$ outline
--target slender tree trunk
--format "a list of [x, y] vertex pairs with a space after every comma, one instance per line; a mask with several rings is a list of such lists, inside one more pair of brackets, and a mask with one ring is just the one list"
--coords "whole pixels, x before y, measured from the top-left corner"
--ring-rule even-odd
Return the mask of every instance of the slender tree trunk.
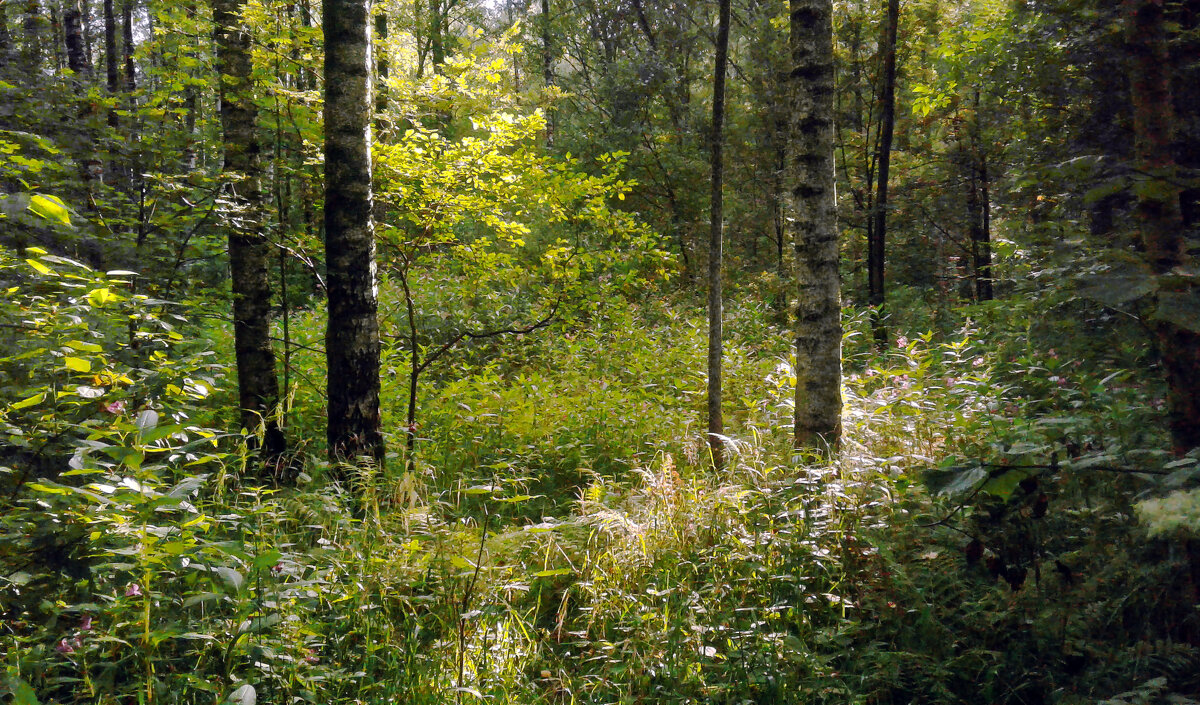
[[974, 211], [971, 215], [971, 236], [973, 263], [976, 287], [975, 295], [978, 301], [989, 301], [993, 299], [993, 283], [991, 257], [990, 226], [988, 196], [988, 174], [986, 158], [980, 154], [977, 164], [972, 165], [971, 193], [968, 199]]
[[123, 37], [124, 71], [125, 89], [131, 96], [137, 89], [136, 67], [134, 59], [135, 44], [133, 30], [133, 8], [134, 0], [127, 0], [123, 3], [122, 12]]
[[441, 73], [445, 58], [443, 31], [445, 22], [443, 12], [443, 4], [446, 0], [429, 0], [430, 20], [430, 49], [432, 66], [435, 73]]
[[[106, 87], [110, 97], [115, 101], [120, 91], [120, 77], [116, 36], [117, 32], [113, 0], [103, 0]], [[107, 118], [109, 126], [114, 128], [118, 127], [119, 122], [115, 104], [108, 111]]]
[[[1176, 268], [1189, 262], [1184, 242], [1178, 171], [1172, 152], [1175, 124], [1170, 82], [1167, 35], [1163, 0], [1123, 0], [1122, 8], [1126, 15], [1135, 139], [1135, 156], [1138, 168], [1147, 178], [1136, 186], [1138, 218], [1141, 242], [1153, 271], [1159, 275], [1166, 275]], [[1170, 428], [1175, 451], [1181, 455], [1200, 446], [1200, 333], [1165, 317], [1152, 321], [1168, 387], [1167, 402]], [[1159, 293], [1160, 308], [1173, 302], [1194, 301], [1197, 294], [1193, 285], [1182, 277], [1162, 278]]]
[[[549, 89], [555, 85], [553, 67], [553, 50], [551, 30], [550, 0], [541, 0], [541, 20], [540, 25], [542, 37], [542, 56], [544, 88]], [[546, 140], [548, 147], [553, 145], [555, 129], [554, 110], [548, 108], [546, 134]]]
[[64, 67], [64, 58], [66, 55], [65, 35], [64, 24], [65, 20], [61, 20], [59, 14], [59, 6], [51, 2], [49, 7], [51, 36], [54, 49], [53, 53], [54, 63], [54, 68], [57, 73], [61, 74]]
[[8, 11], [9, 5], [5, 3], [0, 3], [0, 78], [8, 79], [8, 70], [14, 59], [13, 52], [13, 44], [12, 39], [8, 25]]
[[895, 117], [896, 50], [899, 13], [899, 0], [888, 0], [883, 53], [882, 113], [877, 151], [878, 176], [876, 186], [877, 191], [873, 209], [873, 226], [869, 234], [868, 251], [868, 302], [872, 309], [873, 332], [876, 344], [880, 349], [888, 345], [888, 336], [885, 320], [885, 261], [890, 160], [894, 131]]
[[834, 78], [832, 20], [832, 0], [790, 0], [790, 41], [793, 68], [789, 76], [792, 109], [791, 156], [792, 238], [796, 252], [795, 273], [797, 292], [795, 442], [797, 448], [827, 453], [839, 447], [841, 431], [841, 327], [834, 169]]
[[326, 349], [328, 368], [328, 445], [332, 459], [354, 462], [364, 457], [382, 465], [384, 454], [379, 401], [380, 338], [377, 315], [375, 246], [372, 214], [371, 153], [371, 49], [369, 0], [325, 0], [323, 7], [325, 42], [325, 224], [328, 306]]
[[724, 429], [722, 407], [723, 307], [722, 255], [723, 251], [723, 158], [725, 91], [730, 15], [730, 0], [720, 0], [713, 89], [712, 121], [710, 142], [711, 158], [711, 208], [710, 215], [708, 312], [709, 324], [708, 347], [708, 434], [713, 466], [718, 469], [724, 468]]
[[378, 75], [378, 85], [376, 89], [376, 100], [375, 104], [376, 120], [376, 131], [382, 130], [382, 115], [387, 111], [388, 101], [387, 81], [389, 77], [389, 61], [385, 43], [388, 38], [388, 17], [386, 13], [381, 13], [375, 16], [375, 30], [376, 38], [380, 43], [380, 50], [376, 57], [376, 67]]
[[257, 108], [253, 95], [250, 37], [243, 24], [244, 0], [212, 0], [217, 65], [220, 76], [221, 120], [224, 137], [224, 168], [233, 178], [230, 188], [240, 223], [230, 228], [229, 243], [236, 359], [242, 427], [252, 431], [262, 424], [264, 428], [263, 454], [270, 459], [276, 459], [284, 452], [286, 443], [278, 422], [279, 390], [270, 335], [271, 290], [268, 266], [269, 244], [264, 234], [260, 155], [261, 149], [257, 131]]
[[23, 23], [24, 37], [21, 55], [21, 72], [20, 77], [23, 83], [30, 85], [36, 85], [39, 81], [39, 76], [41, 72], [43, 36], [43, 20], [39, 0], [29, 0], [25, 4], [25, 14]]

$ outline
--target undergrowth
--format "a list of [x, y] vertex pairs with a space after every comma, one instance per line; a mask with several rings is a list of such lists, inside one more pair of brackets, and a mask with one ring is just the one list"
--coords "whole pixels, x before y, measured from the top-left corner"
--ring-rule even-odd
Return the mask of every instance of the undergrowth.
[[[7, 695], [13, 703], [241, 702], [388, 703], [1084, 703], [1187, 702], [1200, 691], [1194, 540], [1178, 522], [1151, 539], [1137, 523], [1136, 502], [1194, 483], [1197, 463], [1165, 455], [1156, 393], [1143, 370], [1076, 355], [1089, 341], [1029, 342], [1028, 327], [987, 308], [964, 310], [946, 333], [901, 332], [886, 353], [872, 351], [865, 318], [847, 312], [846, 441], [836, 464], [794, 455], [789, 440], [793, 380], [787, 342], [768, 307], [745, 303], [730, 310], [727, 395], [731, 402], [729, 468], [710, 470], [698, 420], [704, 391], [702, 324], [682, 303], [610, 301], [585, 327], [560, 327], [526, 339], [466, 348], [428, 379], [421, 390], [419, 439], [411, 459], [396, 448], [387, 467], [336, 472], [306, 451], [293, 486], [276, 488], [240, 439], [206, 429], [222, 374], [148, 317], [138, 355], [160, 350], [172, 375], [160, 382], [130, 351], [121, 311], [92, 295], [106, 284], [88, 272], [86, 288], [52, 286], [4, 310], [15, 321], [40, 307], [73, 307], [99, 321], [93, 361], [109, 383], [88, 383], [79, 361], [39, 370], [11, 349], [3, 362], [21, 373], [21, 402], [6, 406], [3, 532], [0, 608]], [[314, 438], [321, 407], [312, 333], [298, 333], [290, 434]], [[48, 421], [39, 404], [75, 404], [91, 390], [47, 446], [19, 445]], [[69, 350], [72, 331], [49, 319], [24, 345]], [[387, 384], [386, 418], [402, 418], [403, 394]], [[318, 331], [314, 320], [293, 322], [295, 331]], [[1142, 515], [1167, 512], [1161, 504], [1141, 504]], [[390, 363], [402, 370], [404, 350], [392, 349]]]

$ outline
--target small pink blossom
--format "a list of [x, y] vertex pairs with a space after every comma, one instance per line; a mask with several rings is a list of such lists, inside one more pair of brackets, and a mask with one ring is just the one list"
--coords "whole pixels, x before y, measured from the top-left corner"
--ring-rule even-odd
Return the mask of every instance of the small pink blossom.
[[972, 362], [972, 366], [977, 368], [982, 366], [986, 363], [983, 357], [976, 357]]
[[125, 408], [125, 403], [119, 400], [103, 405], [104, 410], [113, 415], [118, 415], [124, 412]]
[[898, 347], [905, 348], [909, 345], [909, 341], [906, 336], [901, 336], [896, 339], [896, 343]]
[[91, 631], [93, 627], [93, 619], [91, 615], [84, 615], [81, 621], [79, 629], [84, 632]]
[[956, 378], [953, 377], [945, 379], [945, 384], [947, 388], [953, 388], [957, 382]]
[[73, 653], [83, 645], [78, 635], [70, 639], [64, 638], [56, 645], [55, 649], [60, 653], [65, 654], [69, 654]]
[[137, 583], [130, 583], [124, 593], [125, 597], [137, 597], [142, 595], [140, 587]]

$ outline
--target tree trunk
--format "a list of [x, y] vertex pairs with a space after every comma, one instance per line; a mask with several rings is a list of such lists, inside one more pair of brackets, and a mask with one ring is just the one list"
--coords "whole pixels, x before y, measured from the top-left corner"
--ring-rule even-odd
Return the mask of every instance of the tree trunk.
[[[120, 75], [118, 63], [118, 53], [116, 37], [116, 24], [113, 0], [103, 0], [104, 37], [105, 53], [106, 85], [109, 96], [115, 100], [120, 90]], [[115, 128], [119, 125], [115, 105], [108, 110], [107, 118], [109, 126]]]
[[44, 40], [42, 36], [43, 21], [39, 0], [28, 0], [25, 6], [25, 15], [23, 25], [25, 35], [21, 55], [21, 81], [28, 85], [36, 85], [40, 79], [42, 57], [41, 50]]
[[217, 65], [220, 76], [221, 123], [224, 137], [224, 168], [234, 178], [230, 186], [232, 200], [239, 211], [236, 225], [230, 225], [229, 244], [236, 359], [242, 427], [252, 432], [262, 424], [264, 428], [263, 454], [270, 459], [275, 459], [285, 451], [285, 440], [278, 423], [279, 394], [274, 355], [270, 339], [270, 313], [271, 291], [268, 267], [269, 244], [264, 234], [265, 225], [262, 210], [260, 147], [257, 131], [257, 109], [252, 92], [250, 37], [243, 24], [244, 0], [212, 0]]
[[8, 79], [8, 70], [13, 60], [13, 44], [8, 25], [8, 5], [0, 2], [0, 79]]
[[796, 256], [794, 265], [797, 293], [795, 432], [795, 447], [825, 453], [838, 448], [841, 432], [841, 327], [834, 169], [834, 88], [832, 0], [790, 0], [790, 42], [793, 68], [789, 75], [793, 121], [791, 135], [791, 227]]
[[328, 446], [332, 459], [355, 462], [364, 457], [382, 465], [384, 454], [379, 401], [380, 338], [377, 314], [375, 244], [372, 216], [371, 144], [371, 53], [369, 0], [325, 0], [323, 7], [325, 42], [325, 228], [328, 304], [326, 344], [328, 385]]
[[883, 53], [882, 113], [877, 154], [878, 172], [876, 186], [877, 191], [873, 209], [873, 226], [868, 234], [868, 302], [872, 309], [872, 324], [876, 345], [881, 348], [888, 346], [888, 336], [885, 320], [885, 246], [886, 240], [890, 159], [894, 132], [895, 117], [896, 49], [899, 12], [899, 0], [888, 0]]
[[991, 256], [988, 171], [986, 157], [979, 155], [977, 164], [972, 166], [972, 187], [975, 210], [971, 223], [971, 233], [973, 264], [976, 287], [976, 299], [981, 302], [994, 300]]
[[389, 61], [385, 43], [388, 38], [388, 17], [386, 13], [381, 13], [375, 16], [375, 28], [376, 38], [380, 43], [380, 50], [376, 58], [376, 68], [378, 75], [378, 85], [376, 91], [375, 111], [376, 115], [376, 131], [382, 130], [382, 117], [387, 109], [388, 102], [387, 81], [389, 77]]
[[[1170, 84], [1167, 33], [1162, 0], [1122, 0], [1127, 26], [1127, 47], [1130, 55], [1131, 95], [1134, 120], [1135, 154], [1138, 169], [1146, 178], [1135, 187], [1138, 203], [1136, 212], [1144, 251], [1154, 272], [1164, 276], [1188, 262], [1184, 240], [1177, 167], [1171, 150], [1174, 137], [1175, 121]], [[1200, 333], [1166, 318], [1152, 320], [1168, 386], [1167, 401], [1170, 428], [1175, 451], [1181, 454], [1200, 446]], [[1197, 293], [1192, 285], [1178, 277], [1162, 277], [1159, 292], [1160, 305], [1170, 300], [1193, 300]]]
[[[541, 0], [541, 15], [542, 55], [544, 87], [549, 90], [554, 84], [553, 61], [553, 52], [551, 32], [550, 7], [549, 0]], [[549, 147], [553, 145], [555, 128], [554, 123], [554, 111], [551, 107], [547, 112], [546, 142]]]
[[64, 28], [68, 67], [75, 75], [77, 81], [90, 73], [91, 69], [84, 43], [82, 31], [83, 27], [82, 12], [79, 2], [75, 0], [72, 6], [64, 12]]
[[122, 9], [124, 66], [125, 72], [125, 90], [132, 95], [137, 89], [136, 69], [134, 57], [135, 44], [133, 30], [133, 6], [134, 0], [126, 0]]
[[708, 410], [708, 436], [713, 466], [717, 469], [724, 468], [724, 430], [722, 408], [723, 304], [722, 258], [723, 250], [723, 149], [726, 70], [730, 19], [730, 0], [720, 0], [713, 92], [711, 143], [711, 198], [710, 221], [708, 314], [709, 319], [707, 404]]

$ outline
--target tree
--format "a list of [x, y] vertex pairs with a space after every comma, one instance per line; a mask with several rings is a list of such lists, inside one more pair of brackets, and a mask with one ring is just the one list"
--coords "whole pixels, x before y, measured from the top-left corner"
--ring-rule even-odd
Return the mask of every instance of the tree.
[[713, 91], [711, 134], [711, 199], [709, 247], [708, 336], [707, 382], [708, 434], [713, 466], [719, 469], [724, 465], [722, 398], [723, 315], [722, 268], [723, 226], [723, 166], [722, 155], [725, 101], [725, 86], [730, 17], [730, 0], [720, 0]]
[[365, 457], [382, 464], [384, 452], [380, 413], [380, 343], [377, 310], [377, 277], [372, 209], [371, 116], [371, 41], [369, 0], [327, 0], [322, 4], [325, 39], [325, 243], [328, 303], [326, 342], [328, 406], [327, 440], [331, 459], [353, 462]]
[[243, 25], [244, 0], [212, 0], [217, 63], [220, 78], [221, 121], [224, 138], [224, 169], [232, 177], [228, 186], [236, 212], [230, 217], [228, 242], [233, 300], [235, 350], [242, 426], [252, 430], [264, 423], [263, 453], [271, 459], [285, 451], [285, 441], [276, 413], [280, 401], [274, 354], [270, 338], [270, 312], [271, 290], [268, 268], [269, 243], [263, 232], [260, 149], [257, 127], [257, 109], [252, 93], [250, 35]]
[[877, 151], [878, 176], [877, 183], [877, 193], [874, 204], [874, 224], [868, 235], [868, 302], [873, 308], [873, 325], [876, 344], [881, 347], [886, 346], [888, 338], [885, 322], [885, 255], [890, 161], [895, 123], [896, 48], [899, 13], [899, 0], [887, 0], [887, 16], [885, 24], [883, 55], [882, 113]]
[[834, 179], [834, 92], [832, 0], [790, 0], [790, 41], [793, 71], [789, 74], [792, 121], [790, 139], [791, 219], [789, 223], [796, 254], [794, 273], [797, 292], [795, 367], [796, 375], [794, 441], [798, 448], [825, 452], [838, 446], [841, 432], [841, 336], [838, 252]]
[[1176, 269], [1189, 262], [1184, 236], [1178, 170], [1172, 151], [1175, 124], [1168, 56], [1167, 31], [1163, 0], [1124, 0], [1121, 7], [1126, 16], [1126, 38], [1129, 55], [1136, 167], [1144, 177], [1135, 186], [1139, 234], [1150, 268], [1158, 280], [1158, 309], [1151, 323], [1162, 360], [1168, 388], [1167, 401], [1170, 430], [1175, 449], [1180, 455], [1200, 446], [1200, 334], [1196, 329], [1196, 317], [1182, 312], [1194, 307], [1198, 292], [1191, 277], [1181, 276]]

